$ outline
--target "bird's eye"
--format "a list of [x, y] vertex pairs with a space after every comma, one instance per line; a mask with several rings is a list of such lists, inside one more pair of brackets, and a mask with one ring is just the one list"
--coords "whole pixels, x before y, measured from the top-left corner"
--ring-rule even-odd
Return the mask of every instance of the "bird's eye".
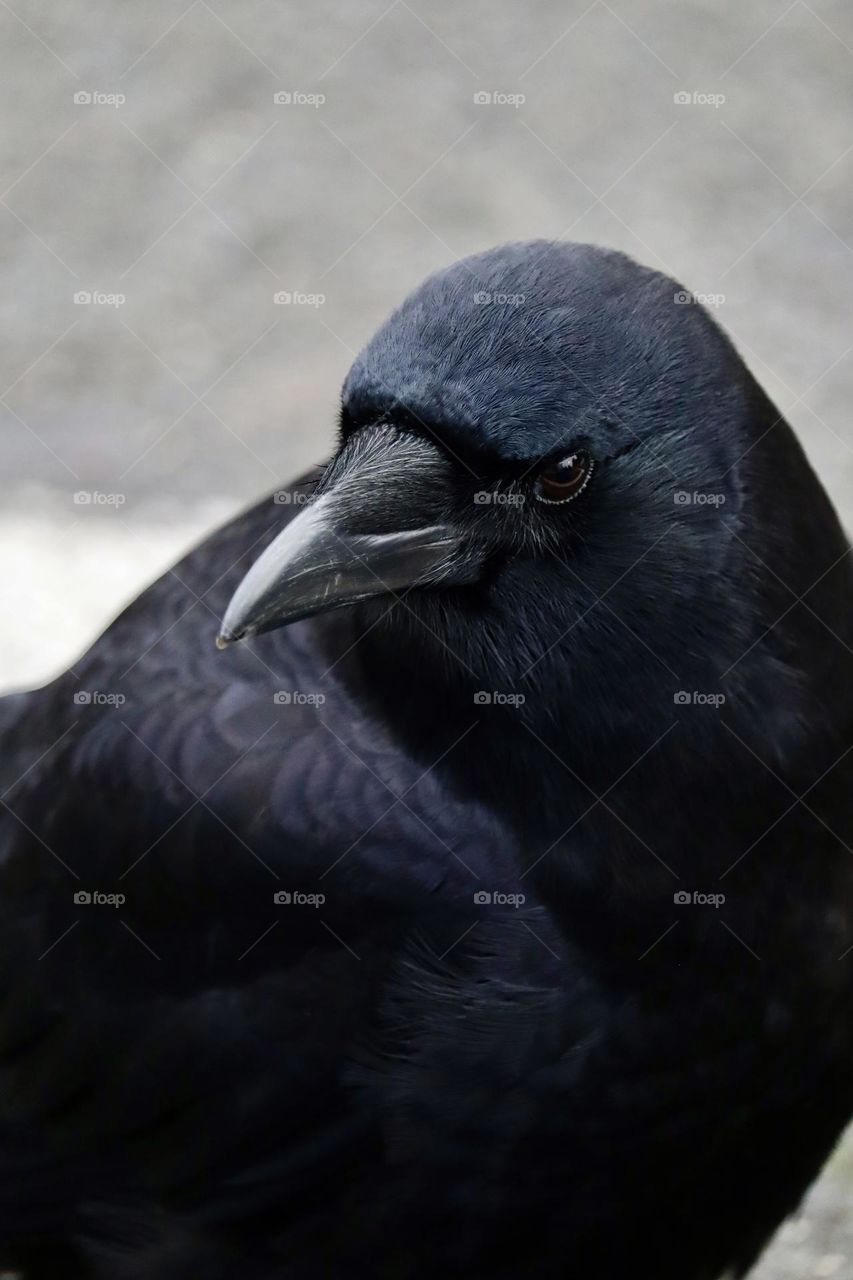
[[583, 452], [575, 452], [556, 462], [548, 465], [539, 475], [536, 480], [535, 495], [538, 500], [552, 505], [570, 502], [579, 496], [589, 483], [594, 467], [594, 460]]

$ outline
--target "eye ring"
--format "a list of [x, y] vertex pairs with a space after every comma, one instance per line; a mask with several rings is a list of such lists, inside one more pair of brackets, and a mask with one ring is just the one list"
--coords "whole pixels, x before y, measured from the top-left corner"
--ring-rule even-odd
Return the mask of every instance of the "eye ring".
[[563, 505], [575, 500], [586, 489], [595, 468], [595, 460], [583, 451], [575, 451], [566, 457], [548, 465], [537, 477], [534, 492], [536, 499], [548, 505]]

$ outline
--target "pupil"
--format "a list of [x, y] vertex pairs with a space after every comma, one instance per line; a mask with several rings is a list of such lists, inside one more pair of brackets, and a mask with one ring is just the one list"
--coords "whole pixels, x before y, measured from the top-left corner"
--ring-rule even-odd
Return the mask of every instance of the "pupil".
[[568, 500], [585, 487], [590, 468], [590, 461], [585, 453], [580, 452], [565, 457], [553, 463], [549, 469], [541, 473], [539, 484], [539, 492], [543, 499], [556, 502]]
[[548, 478], [553, 483], [564, 486], [575, 482], [580, 469], [575, 459], [572, 459], [558, 465]]

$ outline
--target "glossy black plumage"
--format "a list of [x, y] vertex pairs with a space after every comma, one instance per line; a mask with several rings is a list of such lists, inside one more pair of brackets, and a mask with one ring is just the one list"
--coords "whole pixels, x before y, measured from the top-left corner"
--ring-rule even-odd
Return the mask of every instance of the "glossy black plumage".
[[[318, 482], [320, 495], [349, 490], [354, 533], [409, 527], [420, 509], [477, 551], [477, 571], [312, 617], [217, 654], [212, 637], [246, 568], [303, 506], [263, 502], [207, 541], [128, 608], [79, 664], [49, 688], [0, 702], [3, 807], [0, 811], [0, 1263], [29, 1262], [30, 1274], [192, 1278], [514, 1276], [713, 1280], [727, 1267], [744, 1271], [817, 1172], [853, 1107], [851, 904], [851, 573], [846, 538], [790, 431], [704, 311], [675, 303], [676, 284], [602, 249], [537, 242], [482, 254], [432, 278], [399, 309], [358, 358], [344, 388], [340, 452]], [[581, 445], [597, 460], [588, 490], [565, 510], [534, 503], [536, 466]], [[383, 490], [384, 461], [415, 439], [435, 465]], [[77, 890], [126, 894], [120, 908], [73, 902]], [[726, 895], [719, 907], [673, 901], [680, 891]], [[322, 905], [274, 902], [279, 891], [326, 896]], [[522, 494], [521, 504], [474, 499], [480, 493]], [[79, 690], [124, 698], [75, 703]]]

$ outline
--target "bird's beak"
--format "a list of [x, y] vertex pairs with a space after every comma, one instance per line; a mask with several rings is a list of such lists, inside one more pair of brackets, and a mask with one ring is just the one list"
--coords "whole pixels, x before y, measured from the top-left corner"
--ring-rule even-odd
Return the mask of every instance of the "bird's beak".
[[364, 428], [336, 458], [318, 496], [300, 511], [270, 544], [241, 581], [228, 605], [217, 641], [218, 648], [315, 614], [385, 594], [392, 596], [412, 588], [474, 581], [484, 558], [475, 551], [448, 513], [452, 464], [430, 442], [383, 428]]

